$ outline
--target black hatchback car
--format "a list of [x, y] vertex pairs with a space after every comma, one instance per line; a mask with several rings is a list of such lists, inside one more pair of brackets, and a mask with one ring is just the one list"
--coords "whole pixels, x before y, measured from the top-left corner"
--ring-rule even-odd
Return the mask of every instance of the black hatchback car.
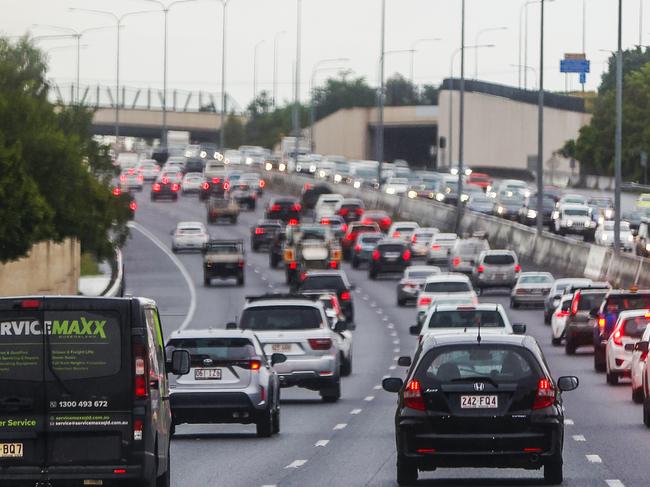
[[555, 485], [563, 481], [563, 451], [564, 420], [561, 392], [577, 389], [579, 382], [578, 377], [566, 376], [554, 381], [540, 347], [533, 337], [512, 335], [486, 335], [479, 339], [474, 335], [429, 336], [418, 347], [412, 365], [409, 357], [400, 358], [400, 365], [410, 365], [405, 381], [399, 378], [383, 379], [384, 390], [400, 393], [395, 419], [397, 454], [397, 480], [399, 485], [409, 485], [417, 480], [419, 470], [428, 471], [441, 467], [464, 467], [544, 469], [544, 482]]
[[397, 273], [402, 274], [405, 268], [411, 264], [411, 251], [409, 245], [402, 240], [392, 239], [384, 239], [378, 243], [373, 252], [369, 262], [368, 275], [371, 280], [376, 279], [380, 274], [389, 273]]
[[263, 247], [270, 247], [275, 237], [283, 228], [282, 222], [275, 220], [259, 220], [255, 226], [251, 228], [250, 243], [252, 251], [257, 251]]
[[298, 292], [312, 291], [317, 290], [334, 292], [337, 295], [342, 312], [347, 322], [351, 324], [354, 320], [354, 307], [352, 297], [352, 291], [354, 286], [350, 284], [345, 273], [339, 270], [320, 270], [316, 271], [310, 271], [303, 275], [299, 285]]
[[297, 199], [292, 197], [278, 197], [270, 200], [265, 212], [265, 218], [271, 220], [279, 220], [287, 224], [297, 224], [300, 222], [302, 206]]

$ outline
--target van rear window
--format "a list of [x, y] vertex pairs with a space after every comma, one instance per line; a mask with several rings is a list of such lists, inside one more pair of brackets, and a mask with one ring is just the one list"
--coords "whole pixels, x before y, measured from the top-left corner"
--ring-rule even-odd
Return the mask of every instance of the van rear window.
[[493, 265], [507, 265], [514, 264], [515, 261], [513, 256], [508, 254], [496, 254], [492, 255], [485, 255], [483, 262], [484, 264]]

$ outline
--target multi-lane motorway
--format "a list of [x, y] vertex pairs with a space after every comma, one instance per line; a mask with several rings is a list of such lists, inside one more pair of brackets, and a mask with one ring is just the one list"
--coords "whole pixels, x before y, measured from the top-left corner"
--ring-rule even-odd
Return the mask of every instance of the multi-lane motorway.
[[[415, 311], [411, 308], [397, 308], [395, 301], [395, 279], [369, 281], [364, 270], [355, 271], [345, 264], [345, 271], [357, 287], [354, 295], [357, 328], [354, 334], [354, 359], [352, 376], [343, 379], [342, 398], [337, 404], [323, 404], [317, 393], [298, 389], [282, 389], [281, 433], [269, 439], [257, 439], [254, 426], [238, 425], [179, 426], [172, 445], [172, 486], [250, 487], [265, 486], [395, 486], [395, 450], [393, 424], [396, 397], [380, 389], [382, 377], [405, 374], [403, 368], [396, 366], [396, 357], [413, 353], [416, 339], [408, 334], [408, 326], [414, 323]], [[161, 310], [167, 335], [181, 326], [192, 328], [223, 327], [238, 316], [247, 295], [287, 290], [282, 270], [270, 270], [266, 253], [247, 253], [246, 285], [243, 290], [228, 283], [216, 283], [210, 288], [203, 288], [201, 254], [172, 254], [170, 250], [170, 232], [180, 220], [205, 220], [205, 208], [195, 197], [181, 197], [177, 203], [150, 202], [146, 188], [138, 197], [139, 206], [130, 240], [124, 250], [127, 293], [155, 298]], [[640, 406], [632, 404], [629, 385], [607, 386], [604, 377], [593, 372], [591, 355], [585, 352], [568, 358], [563, 349], [550, 346], [550, 330], [543, 322], [541, 310], [509, 310], [511, 321], [527, 323], [529, 334], [536, 337], [542, 346], [555, 376], [570, 374], [580, 376], [581, 384], [577, 391], [565, 395], [567, 423], [564, 452], [566, 486], [650, 486], [650, 432], [642, 424]], [[517, 486], [542, 484], [542, 471], [459, 469], [423, 473], [419, 485]], [[248, 239], [250, 228], [262, 216], [262, 203], [256, 213], [241, 213], [238, 225], [217, 225], [209, 228], [213, 237]], [[509, 304], [506, 294], [488, 294], [481, 301]]]

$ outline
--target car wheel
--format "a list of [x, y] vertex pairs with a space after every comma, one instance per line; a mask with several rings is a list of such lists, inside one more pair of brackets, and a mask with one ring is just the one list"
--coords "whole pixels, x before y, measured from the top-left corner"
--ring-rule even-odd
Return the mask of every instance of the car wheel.
[[606, 372], [606, 365], [604, 357], [602, 357], [602, 353], [599, 353], [598, 349], [597, 348], [594, 352], [594, 368], [596, 372]]
[[280, 411], [279, 407], [274, 411], [273, 416], [273, 434], [277, 434], [280, 433]]
[[610, 372], [607, 372], [606, 376], [606, 380], [609, 385], [618, 385], [619, 378], [618, 374]]
[[397, 300], [397, 306], [400, 307], [404, 307], [406, 304], [406, 300], [398, 297]]
[[369, 272], [369, 279], [372, 280], [376, 280], [377, 276], [377, 272], [372, 270], [370, 271]]
[[341, 376], [346, 377], [350, 376], [352, 372], [352, 358], [350, 355], [350, 359], [345, 359], [342, 355], [341, 357]]
[[177, 253], [178, 251], [178, 249], [174, 246], [173, 245], [171, 249], [173, 253]]
[[418, 471], [417, 466], [410, 463], [398, 456], [397, 461], [397, 481], [398, 485], [402, 486], [406, 486], [411, 485], [417, 482], [418, 478]]
[[511, 309], [515, 309], [519, 308], [519, 305], [515, 300], [511, 299], [510, 302], [510, 307]]
[[557, 453], [544, 462], [544, 480], [546, 484], [551, 485], [560, 485], [563, 481], [563, 461], [561, 453]]
[[561, 344], [561, 337], [559, 338], [555, 338], [557, 337], [552, 336], [551, 342], [553, 346], [560, 346]]
[[650, 428], [650, 398], [644, 398], [643, 403], [643, 422], [646, 427]]
[[319, 391], [323, 402], [329, 403], [333, 403], [337, 402], [340, 398], [341, 394], [340, 379], [338, 379], [335, 384], [328, 387], [324, 388]]
[[245, 278], [244, 275], [239, 275], [237, 279], [237, 285], [240, 286], [244, 286], [245, 282]]
[[259, 249], [258, 245], [251, 243], [251, 249], [253, 252], [257, 252]]
[[642, 387], [640, 388], [633, 388], [632, 391], [632, 401], [635, 403], [639, 404], [643, 403], [643, 389]]
[[211, 281], [209, 277], [204, 275], [204, 286], [209, 287], [211, 285]]
[[544, 312], [544, 323], [548, 325], [551, 324], [551, 317], [548, 313]]
[[269, 259], [270, 264], [270, 268], [275, 269], [277, 268], [278, 264], [278, 260], [273, 253], [271, 253]]
[[270, 437], [273, 433], [273, 414], [270, 407], [267, 411], [265, 411], [262, 417], [256, 423], [256, 428], [257, 436], [265, 438]]
[[477, 296], [482, 296], [483, 292], [481, 287], [478, 287], [475, 289]]
[[360, 264], [358, 259], [357, 257], [353, 257], [351, 264], [352, 268], [354, 269], [358, 269]]
[[566, 339], [565, 348], [565, 353], [568, 355], [574, 355], [576, 350], [576, 346], [571, 339], [567, 337]]
[[156, 487], [171, 487], [171, 471], [170, 448], [168, 445], [167, 454], [166, 467], [166, 471], [160, 476], [156, 480]]

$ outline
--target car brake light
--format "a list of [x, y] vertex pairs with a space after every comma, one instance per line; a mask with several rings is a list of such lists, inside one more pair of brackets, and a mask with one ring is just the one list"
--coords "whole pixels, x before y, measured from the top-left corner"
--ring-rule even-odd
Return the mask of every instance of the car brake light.
[[357, 208], [355, 211], [356, 215], [360, 216], [364, 213], [364, 209], [362, 208]]
[[301, 211], [301, 205], [299, 203], [295, 203], [292, 207], [292, 211], [299, 212]]
[[113, 472], [113, 474], [126, 474], [126, 469], [114, 469]]
[[246, 263], [242, 260], [238, 261], [238, 267], [240, 268], [244, 268], [245, 264]]
[[260, 180], [259, 182], [259, 186], [260, 188], [264, 188], [266, 184], [264, 180]]
[[297, 262], [293, 261], [289, 263], [289, 267], [292, 271], [293, 270], [297, 269]]
[[411, 258], [411, 252], [408, 248], [407, 250], [405, 250], [402, 256], [403, 260], [406, 261], [410, 260]]
[[345, 291], [340, 294], [340, 299], [343, 301], [349, 301], [351, 297], [350, 292], [346, 291]]
[[481, 274], [482, 273], [485, 271], [485, 267], [483, 265], [479, 265], [477, 268], [477, 273]]
[[579, 310], [579, 303], [581, 295], [580, 291], [578, 290], [574, 295], [572, 300], [571, 307], [571, 315], [575, 316]]
[[225, 183], [224, 181], [223, 187], [224, 191], [229, 191], [230, 187], [231, 187], [230, 183], [226, 181]]
[[114, 189], [113, 187], [112, 194], [115, 196], [120, 196], [122, 192], [121, 189], [122, 188], [116, 187]]
[[134, 370], [134, 395], [136, 399], [141, 399], [147, 397], [148, 393], [147, 386], [147, 357], [145, 352], [145, 348], [143, 344], [133, 344]]
[[137, 203], [135, 201], [131, 201], [129, 205], [130, 210], [132, 211], [136, 211], [137, 207]]
[[144, 421], [141, 419], [135, 419], [133, 422], [133, 437], [134, 441], [141, 441], [143, 438]]
[[308, 340], [310, 347], [314, 350], [329, 350], [332, 345], [332, 340], [329, 338], [313, 338]]
[[161, 189], [161, 185], [158, 183], [154, 183], [152, 186], [152, 190], [155, 192], [159, 192]]
[[385, 225], [386, 226], [391, 224], [392, 223], [390, 219], [391, 218], [385, 217], [380, 220], [381, 224]]
[[617, 329], [613, 335], [613, 341], [616, 345], [621, 346], [623, 345], [622, 340], [622, 334], [620, 329]]
[[303, 190], [308, 190], [312, 189], [313, 185], [309, 183], [307, 183], [303, 186]]
[[521, 272], [521, 268], [522, 269], [520, 265], [518, 264], [516, 265], [515, 266], [515, 272]]
[[431, 304], [432, 300], [432, 298], [430, 297], [425, 297], [427, 296], [419, 298], [418, 302], [418, 306], [427, 306]]
[[569, 316], [569, 312], [567, 311], [563, 311], [561, 310], [557, 312], [556, 315], [559, 318], [561, 318]]
[[281, 206], [278, 204], [274, 204], [273, 206], [272, 204], [270, 211], [275, 212], [281, 211]]
[[208, 182], [204, 182], [201, 187], [202, 187], [203, 190], [208, 190], [210, 188], [210, 184]]
[[356, 245], [355, 245], [354, 249], [356, 252], [360, 252], [362, 249], [360, 245], [358, 244]]
[[381, 255], [380, 254], [379, 250], [374, 250], [372, 256], [373, 260], [377, 261], [380, 260]]
[[417, 243], [417, 236], [414, 234], [411, 238], [411, 242], [413, 243]]
[[347, 232], [348, 228], [348, 225], [344, 223], [344, 224], [341, 225], [341, 229], [343, 232]]
[[393, 238], [399, 238], [401, 234], [400, 233], [399, 231], [395, 231], [393, 234]]
[[552, 383], [549, 379], [545, 378], [541, 378], [538, 383], [538, 387], [537, 392], [533, 406], [533, 410], [541, 409], [552, 406], [555, 402], [555, 390]]
[[347, 239], [345, 240], [351, 241], [355, 239], [356, 235], [354, 232], [350, 232], [352, 233], [348, 233], [345, 238]]
[[119, 178], [121, 182], [125, 182], [127, 179], [126, 175], [124, 174], [120, 175], [120, 178]]
[[260, 369], [261, 367], [261, 361], [259, 360], [251, 360], [249, 364], [251, 370], [256, 371]]
[[330, 225], [330, 219], [328, 218], [322, 218], [320, 223], [324, 225]]
[[440, 245], [435, 244], [431, 246], [431, 249], [434, 250], [439, 250], [441, 249]]
[[173, 183], [171, 188], [173, 192], [177, 192], [179, 189], [179, 184], [175, 183]]
[[255, 234], [257, 235], [261, 235], [265, 234], [265, 230], [263, 228], [259, 228], [259, 227], [255, 229]]
[[345, 208], [341, 208], [339, 211], [339, 215], [342, 216], [346, 216], [349, 212], [349, 210]]
[[329, 263], [329, 267], [332, 269], [338, 269], [338, 262], [336, 261], [332, 261]]
[[144, 178], [142, 174], [138, 174], [137, 178], [141, 183], [144, 179]]
[[212, 178], [212, 183], [215, 184], [219, 184], [221, 182], [220, 178], [217, 177], [213, 177], [215, 178]]
[[417, 410], [424, 411], [426, 408], [423, 397], [421, 393], [421, 384], [417, 379], [413, 379], [408, 382], [403, 394], [404, 406]]
[[288, 225], [292, 226], [294, 225], [298, 225], [298, 220], [294, 218], [293, 218], [289, 220]]
[[460, 265], [461, 261], [460, 257], [455, 257], [453, 260], [453, 265], [454, 267], [458, 267]]
[[26, 299], [28, 300], [24, 300], [20, 301], [20, 308], [25, 309], [39, 309], [41, 304], [39, 300]]

